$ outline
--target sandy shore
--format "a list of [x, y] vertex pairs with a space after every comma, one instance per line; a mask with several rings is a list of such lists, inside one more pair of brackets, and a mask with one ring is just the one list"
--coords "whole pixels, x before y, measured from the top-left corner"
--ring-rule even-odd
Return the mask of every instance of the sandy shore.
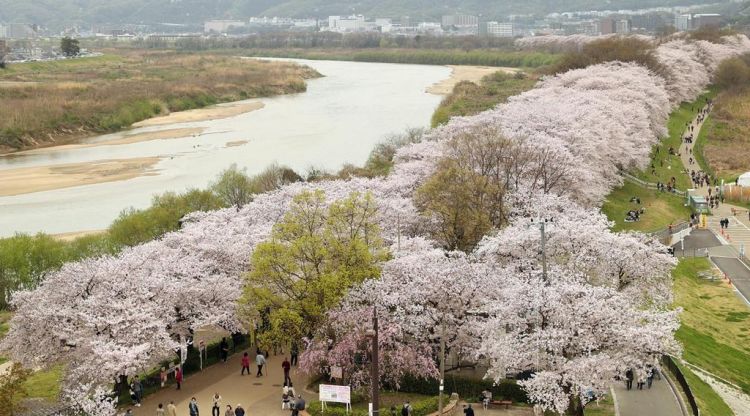
[[449, 65], [448, 67], [453, 70], [450, 77], [435, 84], [427, 88], [426, 92], [438, 95], [448, 95], [452, 92], [455, 85], [463, 81], [468, 81], [476, 83], [486, 76], [501, 71], [512, 73], [518, 72], [518, 68], [497, 67], [475, 66]]
[[181, 128], [179, 129], [172, 129], [128, 135], [115, 139], [89, 143], [70, 144], [33, 149], [6, 154], [0, 154], [0, 156], [18, 155], [43, 154], [85, 148], [104, 146], [121, 145], [131, 144], [155, 140], [174, 139], [198, 136], [206, 129], [200, 128]]
[[168, 115], [145, 120], [134, 124], [133, 127], [139, 127], [156, 126], [177, 123], [204, 121], [227, 118], [258, 110], [264, 107], [263, 103], [259, 101], [249, 102], [235, 103], [205, 108], [172, 113]]
[[142, 176], [156, 175], [155, 165], [160, 161], [161, 157], [144, 157], [140, 158], [115, 160], [104, 160], [92, 162], [54, 165], [4, 170], [0, 170], [0, 196], [10, 196], [94, 184], [126, 180]]
[[106, 232], [106, 230], [90, 230], [88, 231], [84, 231], [72, 232], [50, 235], [54, 238], [61, 241], [72, 241], [78, 238], [102, 234]]
[[246, 140], [238, 140], [240, 141], [235, 141], [227, 142], [225, 146], [225, 147], [229, 148], [230, 147], [236, 147], [241, 146], [248, 143], [250, 141]]

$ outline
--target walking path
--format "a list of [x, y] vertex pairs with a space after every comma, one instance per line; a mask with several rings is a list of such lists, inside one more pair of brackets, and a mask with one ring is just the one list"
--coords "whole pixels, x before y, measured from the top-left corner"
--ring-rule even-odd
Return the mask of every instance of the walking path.
[[[234, 408], [239, 402], [245, 410], [247, 416], [262, 416], [289, 415], [290, 411], [281, 409], [281, 399], [283, 380], [283, 371], [281, 367], [284, 357], [281, 355], [268, 357], [267, 368], [264, 368], [264, 377], [255, 378], [256, 369], [253, 350], [247, 350], [251, 356], [251, 375], [241, 375], [241, 353], [235, 354], [225, 363], [221, 363], [211, 366], [196, 374], [186, 378], [180, 390], [176, 390], [174, 386], [166, 387], [162, 390], [145, 398], [142, 407], [133, 407], [134, 416], [153, 416], [160, 402], [166, 407], [170, 400], [175, 402], [178, 416], [188, 416], [188, 403], [192, 397], [196, 397], [201, 415], [211, 415], [212, 397], [217, 391], [223, 400], [220, 415], [223, 416], [227, 404]], [[304, 392], [304, 380], [298, 373], [297, 368], [292, 367], [291, 377], [297, 394], [302, 394], [308, 403], [314, 398]]]
[[617, 383], [613, 388], [620, 416], [685, 416], [676, 394], [672, 389], [668, 381], [662, 376], [661, 380], [654, 379], [651, 390], [644, 386], [643, 390], [637, 390], [635, 381], [631, 390], [626, 389], [624, 383]]

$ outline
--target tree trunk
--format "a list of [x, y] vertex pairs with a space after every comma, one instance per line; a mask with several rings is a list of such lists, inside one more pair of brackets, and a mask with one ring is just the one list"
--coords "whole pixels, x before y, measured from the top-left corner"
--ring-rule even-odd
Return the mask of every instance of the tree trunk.
[[584, 416], [584, 407], [580, 399], [577, 395], [573, 395], [570, 399], [570, 405], [567, 412], [567, 415], [572, 416]]

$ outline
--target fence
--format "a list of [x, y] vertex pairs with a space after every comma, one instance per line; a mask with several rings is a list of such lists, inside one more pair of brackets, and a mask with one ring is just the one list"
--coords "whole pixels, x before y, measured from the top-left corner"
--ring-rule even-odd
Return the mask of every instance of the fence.
[[744, 186], [746, 187], [735, 185], [723, 185], [722, 190], [725, 200], [729, 202], [733, 202], [750, 203], [750, 187]]
[[[634, 183], [644, 188], [656, 190], [660, 190], [657, 185], [653, 183], [647, 182], [627, 173], [628, 172], [621, 171], [620, 173], [625, 179]], [[678, 189], [672, 189], [671, 193], [681, 196], [686, 197], [686, 191], [676, 190]]]
[[662, 362], [665, 368], [667, 368], [677, 381], [679, 384], [688, 401], [688, 405], [693, 416], [700, 416], [700, 410], [697, 405], [695, 398], [687, 381], [679, 368], [670, 356], [664, 355], [662, 358]]
[[690, 228], [690, 222], [684, 221], [679, 223], [672, 226], [671, 229], [669, 227], [649, 233], [652, 236], [657, 239], [661, 242], [666, 245], [670, 245], [671, 241], [673, 235], [684, 231]]

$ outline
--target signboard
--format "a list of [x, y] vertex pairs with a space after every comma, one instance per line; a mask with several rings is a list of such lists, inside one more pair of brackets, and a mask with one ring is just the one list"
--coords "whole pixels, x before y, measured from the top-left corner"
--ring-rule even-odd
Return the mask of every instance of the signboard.
[[324, 402], [342, 403], [349, 404], [351, 403], [351, 395], [350, 386], [328, 385], [321, 384], [319, 387], [319, 401]]

